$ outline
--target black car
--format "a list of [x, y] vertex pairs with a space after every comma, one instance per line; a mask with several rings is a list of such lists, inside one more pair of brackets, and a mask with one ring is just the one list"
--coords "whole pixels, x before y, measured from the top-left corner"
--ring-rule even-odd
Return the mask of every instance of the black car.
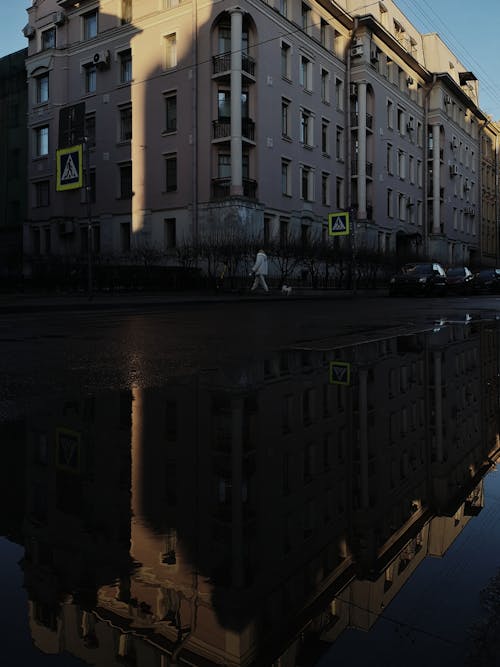
[[410, 263], [403, 266], [400, 271], [391, 278], [389, 286], [389, 295], [444, 295], [447, 290], [447, 279], [446, 274], [442, 266], [437, 263], [430, 262], [426, 263]]
[[496, 268], [490, 268], [481, 270], [474, 275], [474, 290], [478, 292], [500, 293], [500, 269]]
[[474, 275], [467, 266], [460, 266], [458, 267], [451, 267], [446, 271], [448, 291], [457, 294], [471, 294], [473, 289], [474, 281]]

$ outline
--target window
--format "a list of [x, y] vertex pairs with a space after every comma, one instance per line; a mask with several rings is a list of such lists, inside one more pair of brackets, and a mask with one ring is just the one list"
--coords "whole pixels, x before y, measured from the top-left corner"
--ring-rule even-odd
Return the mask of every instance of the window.
[[218, 177], [222, 179], [229, 179], [231, 176], [231, 163], [230, 154], [222, 152], [218, 154]]
[[83, 38], [86, 40], [93, 38], [97, 36], [98, 26], [98, 15], [97, 10], [95, 10], [82, 15], [83, 23]]
[[343, 108], [343, 84], [342, 80], [336, 78], [335, 83], [335, 102], [337, 110], [342, 110]]
[[389, 174], [393, 174], [393, 159], [392, 144], [388, 143], [387, 142], [386, 149], [386, 165], [387, 173]]
[[302, 199], [305, 201], [313, 201], [313, 173], [312, 169], [308, 166], [302, 165], [300, 169], [300, 186], [301, 190], [300, 194]]
[[166, 132], [169, 133], [176, 132], [177, 128], [177, 94], [170, 94], [165, 97], [165, 106]]
[[289, 196], [291, 195], [291, 176], [290, 161], [282, 158], [281, 165], [281, 172], [282, 190], [282, 194]]
[[344, 129], [338, 126], [336, 128], [336, 159], [340, 161], [344, 160]]
[[288, 138], [290, 137], [290, 102], [282, 97], [281, 112], [281, 128], [282, 136]]
[[89, 148], [94, 148], [96, 143], [96, 118], [95, 114], [88, 114], [85, 119], [85, 135], [87, 138], [87, 144]]
[[53, 27], [46, 30], [41, 33], [41, 50], [45, 50], [57, 47], [56, 46], [56, 29], [57, 28]]
[[387, 189], [387, 213], [388, 217], [393, 217], [393, 193], [392, 189]]
[[289, 80], [291, 79], [291, 46], [285, 43], [281, 43], [281, 76]]
[[127, 105], [119, 110], [119, 141], [124, 142], [132, 140], [132, 109], [131, 105]]
[[299, 82], [302, 87], [306, 90], [310, 91], [312, 88], [312, 64], [310, 60], [305, 56], [301, 56], [300, 61]]
[[[289, 240], [289, 220], [284, 218], [280, 218], [280, 245], [286, 245]], [[291, 397], [289, 397], [290, 408], [291, 406]]]
[[49, 194], [50, 190], [50, 184], [48, 180], [34, 182], [34, 204], [36, 208], [49, 206], [50, 200]]
[[341, 209], [344, 208], [344, 180], [340, 177], [336, 177], [336, 202], [337, 208]]
[[329, 198], [329, 174], [325, 173], [322, 173], [321, 182], [321, 200], [323, 205], [327, 207], [330, 203]]
[[405, 114], [403, 110], [404, 109], [398, 108], [397, 111], [397, 124], [398, 130], [401, 135], [404, 135], [406, 131], [405, 122]]
[[313, 120], [311, 115], [309, 111], [303, 109], [300, 113], [300, 142], [307, 146], [312, 147], [313, 143]]
[[413, 156], [409, 154], [409, 179], [412, 184], [415, 182], [415, 161]]
[[120, 244], [121, 252], [129, 252], [131, 248], [131, 225], [128, 221], [127, 223], [120, 223]]
[[400, 150], [398, 150], [398, 171], [397, 175], [401, 178], [399, 179], [404, 179], [406, 175], [405, 165], [406, 161], [406, 157], [404, 151]]
[[132, 0], [121, 0], [121, 25], [127, 24], [132, 22]]
[[407, 200], [406, 195], [402, 194], [404, 193], [399, 193], [398, 196], [398, 214], [399, 218], [402, 222], [406, 220], [406, 204]]
[[49, 75], [50, 74], [46, 73], [35, 78], [36, 84], [36, 103], [39, 104], [47, 103], [49, 99]]
[[218, 54], [231, 53], [231, 29], [230, 22], [224, 22], [219, 23], [218, 32]]
[[176, 247], [176, 218], [168, 218], [164, 220], [164, 244], [166, 249], [171, 249]]
[[285, 17], [289, 16], [288, 15], [288, 0], [280, 0], [280, 13]]
[[35, 157], [43, 157], [48, 155], [49, 151], [49, 126], [42, 126], [35, 129]]
[[320, 39], [322, 46], [326, 47], [327, 49], [329, 45], [328, 42], [328, 29], [329, 27], [327, 22], [323, 19], [321, 19], [320, 22]]
[[175, 7], [177, 7], [179, 4], [179, 0], [163, 0], [163, 9], [169, 9]]
[[127, 49], [119, 54], [120, 68], [120, 83], [130, 83], [132, 80], [132, 56], [131, 49]]
[[165, 168], [166, 188], [166, 192], [172, 192], [177, 190], [177, 154], [170, 154], [165, 157]]
[[324, 119], [321, 125], [321, 150], [324, 155], [329, 155], [329, 122]]
[[321, 100], [326, 103], [329, 103], [329, 74], [327, 70], [321, 69]]
[[311, 25], [311, 8], [306, 4], [302, 2], [301, 9], [301, 26], [303, 30], [307, 32]]
[[130, 199], [132, 196], [132, 164], [123, 164], [119, 166], [120, 190], [120, 199]]
[[96, 92], [96, 68], [93, 64], [85, 67], [85, 93], [91, 94]]
[[165, 38], [165, 68], [168, 69], [173, 68], [177, 66], [177, 58], [176, 37], [176, 33], [169, 34]]
[[387, 100], [386, 112], [387, 114], [387, 127], [392, 129], [393, 127], [393, 104], [391, 100]]

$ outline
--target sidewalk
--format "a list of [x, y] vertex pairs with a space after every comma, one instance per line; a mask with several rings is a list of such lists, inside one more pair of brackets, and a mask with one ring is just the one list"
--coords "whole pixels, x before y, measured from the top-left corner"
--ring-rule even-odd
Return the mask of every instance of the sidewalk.
[[0, 314], [48, 311], [99, 310], [151, 307], [174, 305], [197, 305], [215, 303], [246, 303], [286, 301], [323, 300], [346, 298], [386, 296], [387, 291], [383, 289], [359, 290], [355, 293], [350, 290], [318, 290], [296, 288], [288, 295], [273, 289], [268, 295], [261, 291], [253, 293], [246, 291], [222, 291], [217, 293], [208, 291], [157, 292], [96, 292], [90, 297], [84, 293], [72, 293], [74, 294], [33, 292], [17, 293], [0, 293]]

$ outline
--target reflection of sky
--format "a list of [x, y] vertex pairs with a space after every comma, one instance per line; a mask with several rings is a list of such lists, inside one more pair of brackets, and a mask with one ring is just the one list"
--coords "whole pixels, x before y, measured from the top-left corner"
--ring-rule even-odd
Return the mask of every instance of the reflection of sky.
[[444, 558], [426, 558], [387, 608], [384, 615], [390, 620], [380, 619], [369, 632], [346, 630], [318, 663], [316, 667], [328, 667], [333, 664], [365, 667], [369, 664], [375, 667], [433, 667], [463, 664], [464, 650], [462, 644], [471, 640], [467, 630], [480, 615], [479, 593], [498, 572], [500, 565], [500, 525], [498, 518], [500, 499], [500, 475], [495, 470], [484, 479], [485, 505], [480, 514], [472, 519], [447, 551]]
[[56, 656], [49, 656], [42, 653], [33, 645], [28, 624], [28, 596], [22, 587], [23, 575], [19, 562], [25, 553], [23, 548], [0, 537], [0, 590], [2, 594], [2, 603], [0, 607], [0, 625], [2, 629], [1, 650], [1, 664], [7, 667], [16, 667], [22, 665], [56, 667], [81, 667], [83, 663], [67, 654]]

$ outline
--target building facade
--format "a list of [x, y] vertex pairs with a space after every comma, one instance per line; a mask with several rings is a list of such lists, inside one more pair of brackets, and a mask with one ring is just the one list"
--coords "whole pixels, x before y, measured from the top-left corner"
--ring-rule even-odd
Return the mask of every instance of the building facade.
[[[171, 250], [183, 240], [197, 239], [214, 230], [235, 230], [268, 240], [327, 238], [329, 212], [349, 210], [355, 221], [356, 245], [374, 253], [413, 253], [449, 264], [495, 262], [498, 232], [497, 185], [481, 183], [483, 169], [496, 170], [497, 141], [490, 138], [489, 151], [481, 144], [484, 131], [496, 136], [497, 129], [480, 110], [477, 80], [435, 34], [420, 34], [391, 0], [361, 7], [353, 0], [332, 3], [284, 0], [200, 3], [174, 0], [82, 0], [47, 0], [33, 3], [25, 31], [30, 43], [27, 64], [29, 99], [29, 210], [24, 235], [26, 271], [47, 254], [69, 257], [87, 253], [89, 240], [95, 253], [122, 258], [139, 249]], [[85, 189], [57, 193], [55, 151], [61, 144], [60, 111], [85, 103], [85, 126], [72, 135], [77, 143], [85, 138], [89, 156]]]
[[23, 222], [26, 218], [26, 198], [25, 193], [27, 154], [26, 118], [27, 108], [25, 61], [28, 51], [24, 49], [0, 59], [0, 141], [2, 156], [0, 163], [0, 276], [3, 282], [18, 278], [21, 274]]

